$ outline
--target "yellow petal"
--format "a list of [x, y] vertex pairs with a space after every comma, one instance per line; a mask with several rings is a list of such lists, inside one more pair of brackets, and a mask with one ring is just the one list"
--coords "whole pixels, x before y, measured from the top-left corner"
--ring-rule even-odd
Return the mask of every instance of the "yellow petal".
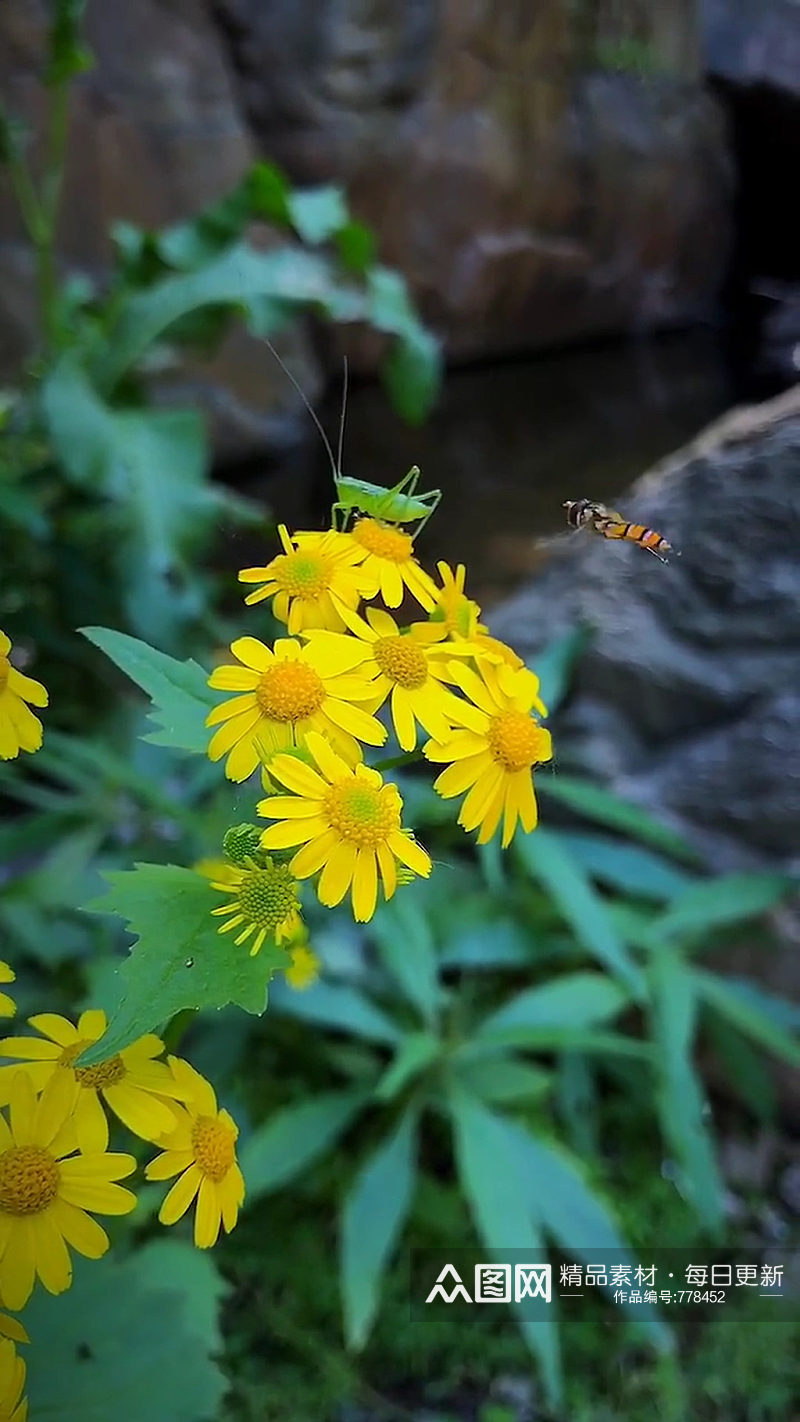
[[197, 1193], [203, 1177], [197, 1165], [193, 1163], [176, 1181], [167, 1194], [161, 1206], [158, 1217], [161, 1223], [167, 1225], [173, 1224], [184, 1215], [191, 1205]]
[[194, 1243], [199, 1248], [210, 1248], [215, 1244], [219, 1234], [221, 1219], [221, 1207], [214, 1184], [208, 1177], [204, 1177], [199, 1188], [194, 1227]]

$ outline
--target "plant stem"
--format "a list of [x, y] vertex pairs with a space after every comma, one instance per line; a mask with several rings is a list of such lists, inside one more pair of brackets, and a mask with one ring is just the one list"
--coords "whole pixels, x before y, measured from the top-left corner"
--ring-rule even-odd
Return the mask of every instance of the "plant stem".
[[382, 772], [393, 769], [402, 765], [421, 761], [423, 757], [421, 751], [415, 750], [416, 751], [404, 752], [396, 756], [386, 758], [385, 760], [378, 761], [374, 767], [377, 771]]

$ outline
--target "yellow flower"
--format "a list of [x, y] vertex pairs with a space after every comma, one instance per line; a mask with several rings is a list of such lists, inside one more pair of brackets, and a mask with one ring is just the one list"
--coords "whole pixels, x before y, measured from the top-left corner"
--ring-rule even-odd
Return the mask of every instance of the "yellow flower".
[[320, 960], [310, 946], [308, 939], [308, 931], [303, 924], [301, 929], [286, 946], [290, 957], [290, 966], [285, 969], [285, 977], [289, 986], [297, 991], [303, 991], [318, 980], [321, 966]]
[[[13, 1016], [16, 1012], [16, 1005], [12, 998], [6, 993], [0, 992], [0, 1016]], [[0, 960], [0, 983], [10, 983], [14, 981], [16, 976], [14, 970], [4, 961]]]
[[[162, 1041], [152, 1033], [143, 1036], [119, 1053], [94, 1066], [74, 1067], [73, 1063], [85, 1049], [101, 1038], [107, 1027], [104, 1011], [95, 1008], [81, 1014], [77, 1027], [58, 1014], [42, 1013], [27, 1020], [42, 1035], [37, 1037], [9, 1037], [0, 1041], [0, 1056], [17, 1058], [25, 1062], [24, 1070], [38, 1093], [52, 1080], [59, 1098], [72, 1113], [80, 1150], [90, 1153], [106, 1150], [109, 1138], [108, 1124], [100, 1097], [128, 1129], [147, 1140], [154, 1140], [174, 1126], [174, 1111], [167, 1101], [180, 1095], [166, 1063], [153, 1060], [164, 1050]], [[0, 1106], [9, 1101], [18, 1066], [0, 1067]]]
[[439, 562], [437, 566], [442, 582], [442, 588], [437, 591], [436, 605], [429, 615], [432, 623], [442, 623], [455, 643], [463, 640], [470, 642], [478, 656], [486, 654], [505, 662], [513, 668], [522, 668], [524, 663], [517, 653], [501, 641], [488, 634], [488, 628], [480, 622], [481, 608], [477, 603], [467, 597], [464, 591], [466, 570], [464, 565], [457, 565], [455, 575], [447, 563]]
[[305, 628], [343, 629], [344, 625], [339, 610], [341, 604], [355, 609], [365, 589], [369, 590], [371, 582], [355, 565], [359, 562], [359, 551], [345, 535], [332, 530], [321, 533], [301, 533], [290, 538], [285, 525], [279, 525], [278, 532], [284, 551], [265, 566], [241, 570], [238, 575], [241, 582], [264, 584], [244, 599], [248, 606], [273, 596], [272, 612], [278, 620], [288, 624], [289, 634], [294, 635]]
[[[415, 624], [403, 635], [394, 619], [385, 611], [368, 607], [365, 620], [349, 610], [343, 613], [351, 635], [321, 631], [307, 633], [308, 643], [317, 655], [318, 663], [332, 675], [356, 669], [360, 675], [369, 676], [372, 696], [368, 704], [371, 711], [377, 711], [389, 696], [393, 723], [400, 747], [407, 752], [415, 750], [417, 742], [417, 721], [436, 740], [444, 740], [454, 725], [471, 725], [475, 710], [441, 684], [452, 677], [442, 657], [442, 644], [436, 645], [430, 624]], [[451, 658], [455, 649], [449, 642], [446, 646], [447, 656]]]
[[30, 1339], [23, 1325], [16, 1319], [7, 1314], [0, 1312], [0, 1338], [6, 1338], [11, 1339], [16, 1342], [29, 1343]]
[[3, 1337], [0, 1341], [0, 1422], [26, 1422], [28, 1414], [28, 1402], [22, 1395], [24, 1389], [26, 1376], [26, 1363], [17, 1353], [13, 1342]]
[[71, 1287], [72, 1271], [67, 1244], [87, 1258], [98, 1259], [109, 1249], [108, 1236], [87, 1211], [109, 1215], [126, 1214], [135, 1207], [136, 1196], [114, 1182], [131, 1174], [137, 1166], [132, 1155], [101, 1152], [76, 1155], [76, 1136], [67, 1101], [58, 1099], [58, 1082], [51, 1079], [37, 1102], [32, 1082], [26, 1070], [17, 1070], [10, 1095], [10, 1126], [0, 1112], [0, 1292], [7, 1306], [16, 1310], [23, 1308], [31, 1294], [37, 1275], [48, 1292], [56, 1295]]
[[481, 730], [458, 730], [444, 743], [429, 741], [423, 749], [428, 760], [452, 763], [437, 777], [433, 788], [446, 799], [468, 791], [460, 811], [459, 822], [468, 832], [480, 826], [478, 843], [486, 843], [494, 834], [503, 817], [502, 844], [505, 848], [512, 839], [518, 820], [528, 833], [538, 824], [532, 772], [533, 765], [552, 759], [551, 734], [537, 723], [531, 709], [547, 714], [538, 695], [538, 679], [527, 669], [515, 670], [505, 665], [482, 660], [480, 677], [470, 668], [453, 663], [451, 668], [455, 681], [480, 710], [482, 723]]
[[8, 657], [12, 644], [6, 634], [0, 629], [0, 759], [13, 759], [22, 750], [33, 753], [41, 747], [43, 732], [42, 724], [26, 703], [41, 707], [47, 706], [49, 697], [45, 687], [38, 682], [24, 675], [10, 664]]
[[195, 1244], [200, 1248], [209, 1248], [217, 1242], [221, 1223], [228, 1234], [234, 1228], [244, 1196], [244, 1181], [234, 1151], [239, 1129], [227, 1111], [218, 1109], [213, 1087], [185, 1061], [170, 1056], [170, 1067], [187, 1101], [186, 1108], [180, 1108], [176, 1129], [159, 1143], [164, 1151], [146, 1166], [145, 1174], [148, 1180], [165, 1180], [179, 1174], [160, 1207], [159, 1221], [170, 1226], [183, 1216], [197, 1197], [194, 1231]]
[[290, 861], [290, 871], [302, 880], [322, 871], [317, 888], [319, 900], [329, 908], [339, 903], [350, 889], [355, 920], [367, 921], [375, 914], [379, 871], [386, 899], [391, 898], [397, 886], [397, 860], [425, 878], [431, 873], [431, 858], [401, 826], [402, 800], [395, 784], [384, 784], [381, 774], [360, 764], [351, 770], [320, 735], [311, 732], [306, 741], [318, 769], [312, 769], [290, 757], [276, 756], [270, 769], [293, 794], [265, 799], [257, 806], [260, 815], [281, 821], [265, 830], [261, 840], [266, 850], [302, 846]]
[[259, 763], [259, 743], [269, 752], [300, 744], [311, 729], [325, 734], [351, 764], [362, 757], [358, 739], [376, 747], [384, 743], [387, 732], [371, 715], [350, 702], [368, 700], [371, 688], [364, 677], [326, 675], [312, 649], [305, 649], [294, 639], [277, 639], [273, 651], [253, 637], [242, 637], [232, 644], [231, 651], [243, 665], [218, 667], [209, 678], [210, 687], [244, 693], [213, 709], [206, 719], [207, 726], [219, 726], [209, 742], [208, 755], [213, 762], [227, 754], [226, 777], [237, 782], [247, 779]]
[[373, 518], [362, 517], [358, 519], [347, 537], [353, 540], [359, 551], [359, 560], [367, 577], [371, 580], [373, 590], [363, 595], [370, 598], [379, 592], [387, 607], [395, 608], [400, 606], [404, 595], [404, 585], [426, 612], [435, 606], [436, 591], [434, 582], [415, 559], [413, 537], [403, 530]]
[[286, 864], [275, 863], [268, 855], [262, 867], [251, 858], [246, 860], [244, 866], [231, 866], [221, 882], [213, 882], [212, 887], [234, 896], [228, 904], [210, 910], [214, 916], [229, 915], [228, 921], [219, 927], [218, 933], [225, 933], [243, 924], [243, 928], [233, 941], [238, 945], [243, 944], [255, 933], [249, 955], [254, 956], [260, 951], [267, 935], [272, 935], [277, 943], [282, 942], [300, 924], [298, 882]]

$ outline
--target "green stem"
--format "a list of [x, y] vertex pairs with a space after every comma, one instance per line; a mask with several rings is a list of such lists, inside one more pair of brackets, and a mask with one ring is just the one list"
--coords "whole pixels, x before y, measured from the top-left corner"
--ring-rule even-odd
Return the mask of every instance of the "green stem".
[[390, 770], [406, 764], [418, 762], [423, 759], [423, 753], [419, 750], [409, 752], [405, 752], [378, 762], [373, 768], [380, 772]]
[[55, 254], [55, 239], [59, 215], [68, 127], [69, 83], [63, 80], [52, 87], [44, 172], [41, 185], [40, 209], [42, 217], [40, 240], [37, 244], [37, 277], [42, 331], [46, 348], [49, 352], [57, 344], [58, 334], [57, 311], [57, 284]]

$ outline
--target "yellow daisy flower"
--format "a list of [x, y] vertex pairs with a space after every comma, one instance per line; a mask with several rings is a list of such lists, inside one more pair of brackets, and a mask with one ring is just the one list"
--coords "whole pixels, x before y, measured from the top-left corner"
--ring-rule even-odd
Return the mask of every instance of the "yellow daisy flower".
[[[13, 1016], [16, 1012], [16, 1005], [13, 999], [6, 993], [0, 992], [0, 1016]], [[4, 961], [0, 960], [0, 983], [9, 983], [14, 982], [16, 976], [14, 970]]]
[[454, 573], [447, 563], [441, 561], [436, 565], [442, 581], [442, 587], [437, 592], [437, 602], [429, 616], [433, 623], [443, 623], [450, 637], [456, 642], [463, 640], [471, 643], [477, 655], [487, 654], [505, 662], [513, 668], [522, 668], [525, 664], [515, 651], [500, 640], [489, 635], [487, 627], [480, 622], [481, 608], [477, 603], [467, 597], [464, 591], [466, 571], [464, 564], [458, 564]]
[[[101, 1038], [107, 1026], [105, 1013], [97, 1008], [82, 1012], [76, 1027], [64, 1017], [49, 1012], [27, 1019], [39, 1037], [10, 1037], [0, 1040], [0, 1056], [16, 1058], [26, 1063], [24, 1069], [38, 1093], [54, 1080], [59, 1100], [64, 1100], [72, 1113], [80, 1150], [90, 1153], [106, 1150], [109, 1138], [108, 1122], [101, 1102], [101, 1097], [122, 1123], [135, 1134], [152, 1141], [174, 1127], [174, 1110], [168, 1101], [180, 1095], [166, 1063], [153, 1060], [165, 1049], [162, 1040], [148, 1033], [107, 1060], [91, 1067], [72, 1066], [83, 1051]], [[8, 1103], [19, 1066], [0, 1067], [0, 1106]]]
[[371, 598], [379, 592], [387, 607], [398, 608], [403, 600], [405, 587], [425, 611], [429, 611], [435, 606], [436, 590], [434, 582], [415, 559], [413, 538], [410, 534], [397, 527], [369, 517], [362, 517], [357, 520], [350, 533], [343, 535], [353, 540], [359, 551], [359, 561], [375, 590], [363, 595]]
[[14, 759], [21, 750], [32, 753], [41, 748], [43, 733], [42, 724], [26, 703], [41, 707], [48, 706], [48, 692], [42, 684], [26, 676], [11, 665], [8, 657], [12, 644], [6, 634], [0, 629], [0, 759]]
[[272, 935], [277, 943], [281, 943], [300, 925], [298, 882], [286, 864], [276, 863], [267, 855], [263, 867], [250, 857], [242, 867], [231, 865], [221, 882], [212, 882], [212, 887], [234, 896], [229, 903], [211, 910], [214, 916], [229, 916], [228, 921], [220, 926], [218, 933], [226, 933], [243, 924], [242, 930], [235, 938], [236, 945], [244, 944], [255, 933], [249, 955], [254, 956], [260, 951], [267, 936]]
[[367, 921], [375, 914], [379, 871], [386, 899], [391, 898], [397, 886], [397, 860], [425, 878], [431, 873], [431, 858], [401, 826], [402, 800], [395, 784], [384, 784], [381, 774], [360, 764], [352, 770], [318, 733], [310, 733], [306, 743], [318, 767], [314, 770], [290, 757], [276, 756], [270, 769], [293, 794], [265, 799], [257, 806], [260, 815], [281, 821], [265, 830], [261, 840], [266, 850], [302, 846], [290, 861], [290, 871], [302, 880], [322, 871], [317, 887], [318, 899], [329, 908], [339, 903], [350, 889], [355, 920]]
[[455, 681], [481, 712], [482, 728], [458, 730], [444, 743], [429, 741], [423, 749], [428, 760], [452, 763], [437, 777], [433, 788], [446, 799], [468, 791], [460, 811], [459, 822], [468, 832], [479, 827], [478, 843], [486, 843], [494, 834], [503, 817], [502, 847], [509, 845], [519, 820], [527, 833], [538, 824], [532, 772], [534, 765], [552, 759], [551, 734], [537, 723], [531, 709], [547, 715], [538, 693], [538, 678], [526, 668], [517, 671], [503, 664], [482, 660], [480, 677], [471, 669], [453, 662], [451, 668]]
[[247, 779], [259, 763], [259, 744], [269, 752], [300, 745], [311, 729], [325, 734], [351, 764], [362, 758], [358, 740], [374, 746], [382, 746], [388, 733], [368, 712], [350, 703], [368, 700], [371, 689], [366, 677], [328, 675], [313, 649], [305, 649], [294, 639], [277, 639], [273, 651], [249, 635], [232, 643], [231, 650], [242, 666], [225, 665], [216, 669], [209, 678], [210, 687], [243, 693], [213, 709], [206, 719], [206, 726], [218, 726], [208, 745], [208, 757], [215, 762], [227, 754], [226, 777], [237, 782]]
[[342, 605], [356, 609], [365, 590], [369, 590], [371, 582], [358, 567], [359, 551], [346, 536], [334, 530], [318, 533], [300, 533], [291, 538], [285, 525], [279, 525], [278, 532], [284, 551], [265, 566], [241, 570], [238, 575], [240, 582], [264, 584], [244, 599], [249, 606], [273, 596], [272, 612], [278, 620], [288, 624], [288, 632], [293, 636], [305, 628], [325, 628], [342, 631], [344, 625], [338, 609]]
[[22, 1397], [26, 1376], [26, 1365], [23, 1359], [17, 1354], [14, 1342], [4, 1338], [0, 1342], [0, 1422], [26, 1422], [28, 1414], [28, 1401]]
[[289, 986], [298, 991], [303, 991], [317, 981], [320, 975], [321, 961], [310, 946], [308, 928], [303, 924], [294, 934], [292, 938], [286, 945], [290, 959], [290, 966], [285, 969], [285, 977]]
[[23, 1309], [38, 1277], [49, 1292], [56, 1295], [71, 1287], [72, 1269], [67, 1244], [87, 1258], [98, 1259], [109, 1249], [109, 1238], [88, 1212], [113, 1215], [130, 1213], [136, 1203], [135, 1194], [113, 1182], [132, 1174], [137, 1165], [132, 1155], [102, 1152], [76, 1155], [76, 1135], [67, 1100], [60, 1099], [57, 1078], [50, 1080], [38, 1101], [28, 1071], [17, 1070], [10, 1095], [10, 1126], [0, 1111], [0, 1293], [8, 1308]]
[[29, 1343], [30, 1339], [23, 1325], [16, 1319], [7, 1314], [0, 1312], [0, 1338], [5, 1338], [10, 1339], [16, 1342]]
[[145, 1173], [148, 1180], [164, 1180], [179, 1176], [162, 1202], [158, 1220], [170, 1226], [183, 1216], [197, 1197], [197, 1207], [194, 1225], [194, 1242], [200, 1248], [210, 1248], [217, 1242], [221, 1223], [227, 1234], [234, 1228], [245, 1193], [244, 1181], [236, 1158], [235, 1147], [239, 1129], [226, 1109], [219, 1110], [212, 1086], [186, 1062], [170, 1056], [169, 1064], [187, 1104], [180, 1111], [175, 1130], [161, 1141], [162, 1153], [147, 1165]]
[[[444, 740], [453, 726], [473, 724], [474, 708], [454, 694], [441, 683], [451, 680], [448, 664], [442, 660], [443, 646], [429, 624], [415, 624], [404, 635], [389, 613], [368, 607], [365, 620], [349, 610], [343, 612], [351, 636], [322, 631], [306, 633], [308, 644], [317, 654], [319, 664], [332, 675], [355, 669], [362, 675], [369, 676], [372, 693], [368, 706], [375, 713], [389, 697], [392, 719], [400, 747], [409, 753], [417, 747], [417, 722], [435, 739]], [[451, 658], [456, 648], [446, 643], [446, 655]]]

